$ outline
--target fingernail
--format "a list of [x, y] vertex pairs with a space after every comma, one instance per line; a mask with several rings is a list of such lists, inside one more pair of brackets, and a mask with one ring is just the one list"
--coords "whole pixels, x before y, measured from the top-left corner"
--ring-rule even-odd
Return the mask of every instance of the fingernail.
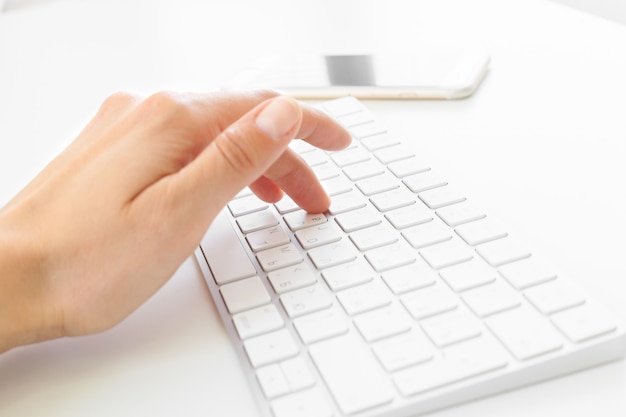
[[259, 113], [256, 118], [256, 123], [259, 129], [274, 140], [279, 140], [292, 129], [298, 122], [300, 117], [298, 109], [291, 99], [282, 96], [276, 98]]

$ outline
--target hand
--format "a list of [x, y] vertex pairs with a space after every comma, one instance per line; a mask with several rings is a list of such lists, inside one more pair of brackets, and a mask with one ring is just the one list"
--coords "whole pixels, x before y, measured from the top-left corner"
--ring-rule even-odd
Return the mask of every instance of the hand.
[[292, 138], [300, 138], [324, 149], [333, 150], [345, 147], [350, 141], [349, 134], [322, 112], [268, 92], [200, 95], [160, 93], [145, 99], [126, 94], [116, 94], [105, 101], [97, 114], [71, 145], [48, 166], [0, 212], [0, 352], [18, 345], [64, 336], [83, 335], [108, 329], [126, 317], [159, 289], [194, 250], [213, 219], [231, 198], [247, 185], [261, 198], [270, 202], [279, 201], [283, 190], [307, 211], [322, 212], [328, 208], [330, 201], [312, 172], [287, 146]]

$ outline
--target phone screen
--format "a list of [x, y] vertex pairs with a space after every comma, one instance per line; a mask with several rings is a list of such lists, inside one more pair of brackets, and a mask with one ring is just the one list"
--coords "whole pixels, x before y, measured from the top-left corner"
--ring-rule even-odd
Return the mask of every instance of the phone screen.
[[324, 56], [325, 64], [329, 85], [398, 87], [403, 86], [414, 86], [441, 85], [449, 73], [458, 63], [454, 63], [458, 56], [440, 54], [436, 59], [432, 56], [426, 57], [415, 56], [371, 55], [337, 56]]
[[345, 95], [352, 95], [362, 98], [463, 98], [472, 93], [486, 72], [489, 59], [487, 55], [470, 55], [456, 51], [442, 50], [424, 54], [406, 55], [377, 54], [373, 55], [310, 55], [272, 56], [254, 64], [231, 83], [230, 88], [272, 88], [300, 98], [330, 98]]
[[450, 71], [455, 68], [457, 56], [441, 54], [435, 58], [431, 55], [428, 57], [396, 55], [333, 55], [314, 57], [295, 57], [289, 60], [279, 60], [272, 66], [272, 70], [265, 73], [265, 82], [278, 88], [283, 87], [319, 87], [342, 86], [396, 87], [417, 86], [429, 86], [442, 85]]

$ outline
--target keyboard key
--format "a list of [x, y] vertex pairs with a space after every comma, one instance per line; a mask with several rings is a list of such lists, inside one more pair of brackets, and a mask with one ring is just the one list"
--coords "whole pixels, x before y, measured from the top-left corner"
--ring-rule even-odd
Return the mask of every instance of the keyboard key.
[[534, 257], [525, 259], [505, 265], [499, 268], [500, 274], [512, 285], [517, 289], [523, 289], [555, 279], [556, 279], [557, 275], [552, 268], [543, 262], [538, 260]]
[[345, 178], [340, 176], [332, 178], [321, 181], [321, 184], [328, 196], [332, 197], [333, 196], [348, 192], [354, 189], [353, 183], [349, 181]]
[[314, 214], [308, 213], [302, 209], [298, 211], [292, 212], [287, 214], [283, 217], [290, 230], [295, 231], [320, 224], [325, 223], [327, 220], [324, 214]]
[[513, 241], [510, 237], [500, 239], [480, 245], [476, 250], [490, 265], [496, 267], [530, 257], [531, 254], [525, 248]]
[[431, 343], [428, 340], [419, 330], [414, 330], [391, 338], [382, 340], [374, 344], [372, 348], [376, 356], [387, 371], [391, 372], [427, 361], [432, 360], [434, 356], [434, 350]]
[[293, 318], [326, 308], [331, 306], [332, 302], [324, 287], [322, 287], [319, 283], [309, 286], [288, 292], [280, 296], [280, 300], [288, 316]]
[[393, 190], [375, 195], [370, 198], [371, 203], [381, 212], [385, 212], [407, 206], [415, 204], [415, 200], [414, 195], [404, 188], [398, 188]]
[[369, 196], [398, 188], [400, 186], [396, 179], [389, 174], [386, 173], [358, 181], [356, 184], [357, 187], [364, 195]]
[[410, 175], [416, 174], [430, 170], [430, 167], [421, 161], [414, 157], [410, 157], [412, 158], [402, 160], [388, 164], [388, 168], [397, 178], [403, 178]]
[[474, 313], [480, 317], [484, 317], [520, 306], [521, 302], [519, 294], [515, 291], [507, 284], [499, 280], [489, 284], [465, 292], [462, 296], [462, 298]]
[[274, 304], [264, 305], [264, 306], [252, 309], [239, 313], [233, 315], [233, 321], [240, 338], [245, 339], [282, 328], [284, 325], [284, 321]]
[[272, 412], [274, 417], [333, 417], [333, 411], [319, 388], [312, 388], [314, 389], [299, 392], [284, 396], [273, 401], [271, 405]]
[[329, 162], [327, 162], [322, 164], [311, 167], [317, 178], [321, 181], [336, 177], [340, 175], [340, 173], [337, 167]]
[[444, 268], [439, 273], [446, 283], [456, 292], [460, 292], [483, 285], [496, 281], [497, 273], [481, 258], [474, 258], [470, 261]]
[[222, 284], [244, 278], [254, 276], [257, 272], [235, 231], [234, 231], [225, 214], [223, 212], [215, 218], [200, 244], [203, 254], [208, 264], [214, 279], [217, 284]]
[[369, 160], [369, 161], [349, 166], [344, 168], [343, 171], [348, 178], [352, 181], [356, 181], [367, 178], [382, 174], [385, 172], [384, 166], [375, 160]]
[[264, 210], [269, 207], [268, 203], [264, 202], [255, 195], [251, 195], [244, 197], [233, 200], [229, 203], [228, 202], [228, 207], [234, 217], [244, 215], [258, 211]]
[[417, 320], [432, 316], [456, 309], [458, 306], [458, 298], [441, 284], [436, 284], [431, 286], [407, 293], [400, 297], [401, 302], [411, 315]]
[[386, 213], [385, 218], [397, 229], [402, 229], [428, 222], [434, 219], [431, 211], [421, 204], [414, 204], [407, 207], [400, 208]]
[[413, 150], [403, 145], [396, 145], [394, 146], [387, 147], [374, 152], [374, 156], [382, 163], [386, 165], [396, 161], [407, 159], [415, 156]]
[[308, 253], [310, 258], [318, 269], [322, 269], [348, 262], [349, 262], [357, 258], [357, 254], [356, 250], [349, 240], [345, 238], [337, 242], [311, 249]]
[[278, 225], [278, 220], [274, 214], [268, 210], [262, 211], [244, 215], [236, 219], [238, 225], [243, 233], [248, 233]]
[[291, 391], [296, 391], [311, 387], [315, 384], [316, 380], [308, 366], [302, 357], [291, 358], [280, 363], [280, 367]]
[[247, 310], [270, 303], [271, 299], [269, 294], [259, 277], [257, 276], [225, 284], [220, 287], [220, 292], [229, 311], [232, 314]]
[[399, 238], [393, 229], [390, 228], [386, 225], [379, 225], [356, 231], [349, 235], [352, 241], [360, 251], [365, 251], [397, 242]]
[[313, 150], [300, 154], [300, 157], [311, 167], [325, 163], [329, 160], [328, 155], [323, 151], [319, 149], [315, 148]]
[[420, 193], [428, 190], [447, 185], [448, 183], [437, 174], [430, 170], [418, 174], [409, 176], [404, 178], [402, 182], [414, 193]]
[[372, 342], [378, 340], [405, 332], [411, 329], [411, 321], [405, 310], [402, 310], [395, 305], [389, 306], [360, 314], [354, 318], [354, 323], [364, 339], [368, 342]]
[[500, 347], [483, 338], [477, 338], [467, 342], [453, 346], [447, 349], [444, 357], [396, 372], [393, 376], [394, 382], [403, 396], [410, 396], [420, 394], [467, 378], [503, 368], [508, 362], [505, 354]]
[[468, 245], [474, 246], [494, 240], [503, 238], [508, 235], [501, 225], [488, 218], [464, 224], [456, 228], [455, 231]]
[[617, 329], [617, 325], [614, 319], [605, 312], [593, 306], [587, 304], [575, 308], [563, 311], [552, 316], [553, 323], [571, 340], [576, 343], [580, 343], [612, 332]]
[[280, 225], [247, 234], [246, 239], [251, 249], [256, 252], [267, 249], [287, 244], [290, 242], [290, 238]]
[[369, 265], [363, 262], [355, 261], [325, 269], [322, 273], [323, 278], [331, 289], [331, 290], [336, 291], [365, 283], [373, 280], [375, 273]]
[[565, 280], [557, 279], [547, 283], [541, 284], [527, 290], [523, 293], [526, 297], [538, 310], [547, 315], [585, 303], [585, 298], [579, 289], [570, 283], [566, 283]]
[[317, 281], [316, 277], [305, 263], [299, 263], [288, 267], [268, 272], [267, 276], [274, 290], [278, 294], [280, 294], [310, 285]]
[[309, 352], [316, 366], [333, 395], [341, 411], [346, 414], [352, 414], [391, 402], [393, 398], [393, 389], [387, 378], [383, 378], [382, 370], [369, 349], [362, 346], [353, 335], [348, 334], [315, 344], [309, 347]]
[[291, 391], [287, 381], [279, 365], [277, 364], [273, 364], [257, 369], [256, 375], [263, 392], [267, 398], [271, 399], [290, 392]]
[[294, 319], [293, 323], [303, 343], [309, 344], [335, 336], [343, 334], [348, 331], [348, 325], [345, 312], [339, 311], [337, 307], [331, 307], [331, 308], [316, 312]]
[[338, 227], [335, 223], [324, 223], [311, 227], [298, 230], [295, 234], [296, 237], [301, 246], [305, 249], [309, 249], [338, 241], [341, 239], [342, 235]]
[[391, 301], [389, 290], [379, 281], [374, 281], [344, 290], [337, 293], [337, 298], [345, 310], [349, 315], [353, 315], [388, 305]]
[[479, 220], [487, 216], [480, 210], [475, 207], [470, 203], [462, 202], [461, 203], [455, 204], [437, 209], [436, 213], [449, 227], [455, 227], [468, 222]]
[[244, 341], [244, 347], [252, 366], [256, 368], [268, 364], [292, 357], [298, 354], [298, 347], [295, 341], [289, 332], [285, 329], [280, 330], [251, 338]]
[[450, 205], [462, 202], [466, 200], [465, 196], [456, 189], [448, 185], [424, 191], [419, 194], [419, 198], [431, 209], [436, 209]]
[[285, 194], [282, 198], [281, 200], [274, 204], [275, 207], [280, 214], [285, 214], [293, 211], [300, 210], [300, 208], [289, 196]]
[[361, 148], [355, 148], [349, 149], [342, 151], [336, 152], [332, 154], [331, 159], [337, 166], [341, 168], [369, 160], [371, 157], [370, 153]]
[[303, 259], [300, 253], [292, 243], [285, 245], [258, 252], [257, 254], [257, 258], [263, 270], [267, 272], [293, 265], [300, 263]]
[[333, 196], [331, 200], [331, 204], [329, 208], [329, 213], [332, 215], [336, 215], [361, 208], [365, 207], [366, 203], [359, 192], [357, 190]]
[[561, 349], [563, 346], [562, 338], [554, 327], [550, 323], [545, 321], [539, 314], [529, 308], [515, 308], [488, 318], [486, 324], [501, 342], [512, 352], [514, 356], [520, 360], [526, 360], [532, 358]]
[[455, 239], [453, 239], [430, 246], [421, 249], [419, 253], [433, 269], [437, 270], [446, 267], [471, 260], [474, 256], [474, 252], [462, 243]]
[[377, 122], [373, 122], [354, 127], [349, 129], [350, 133], [357, 139], [361, 139], [372, 136], [382, 134], [387, 132], [386, 128], [381, 124]]
[[353, 211], [336, 216], [335, 219], [341, 228], [347, 233], [349, 233], [364, 228], [376, 225], [382, 221], [378, 212], [376, 212], [374, 208], [369, 207]]
[[482, 335], [482, 326], [480, 322], [467, 311], [453, 311], [446, 313], [421, 321], [421, 325], [425, 332], [434, 343], [440, 347], [444, 347]]
[[413, 264], [389, 270], [382, 274], [382, 278], [389, 288], [397, 295], [413, 290], [425, 287], [434, 284], [438, 278], [436, 274], [422, 259], [417, 258]]
[[365, 257], [373, 268], [378, 272], [382, 272], [410, 264], [415, 262], [416, 256], [415, 252], [403, 241], [400, 241], [396, 243], [371, 250], [366, 253]]
[[370, 136], [362, 139], [360, 142], [367, 150], [371, 152], [387, 147], [399, 144], [400, 142], [398, 138], [392, 135], [386, 134], [378, 134], [380, 135]]
[[408, 242], [412, 246], [417, 249], [442, 242], [452, 239], [453, 235], [451, 230], [440, 222], [431, 221], [403, 230], [402, 235]]
[[348, 128], [364, 124], [373, 122], [373, 118], [368, 112], [362, 111], [358, 111], [360, 112], [351, 113], [347, 115], [343, 115], [336, 118], [344, 127]]

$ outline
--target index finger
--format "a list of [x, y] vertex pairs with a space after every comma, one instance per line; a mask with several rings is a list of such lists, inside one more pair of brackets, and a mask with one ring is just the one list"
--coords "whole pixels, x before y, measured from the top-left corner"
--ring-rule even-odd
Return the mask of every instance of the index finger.
[[303, 103], [300, 103], [303, 113], [303, 117], [301, 127], [296, 137], [306, 141], [312, 145], [325, 150], [339, 150], [344, 148], [349, 145], [352, 139], [350, 134], [336, 121], [330, 116], [321, 110]]
[[[299, 206], [307, 211], [316, 213], [325, 211], [330, 206], [330, 200], [315, 174], [305, 161], [295, 152], [288, 147], [273, 164], [265, 171], [264, 176], [249, 186], [259, 197], [268, 201], [275, 201], [277, 188], [281, 189], [291, 197]], [[317, 109], [300, 103], [303, 117], [300, 128], [296, 137], [301, 138], [316, 147], [327, 150], [338, 150], [347, 146], [351, 141], [351, 135], [333, 119], [325, 113]]]

